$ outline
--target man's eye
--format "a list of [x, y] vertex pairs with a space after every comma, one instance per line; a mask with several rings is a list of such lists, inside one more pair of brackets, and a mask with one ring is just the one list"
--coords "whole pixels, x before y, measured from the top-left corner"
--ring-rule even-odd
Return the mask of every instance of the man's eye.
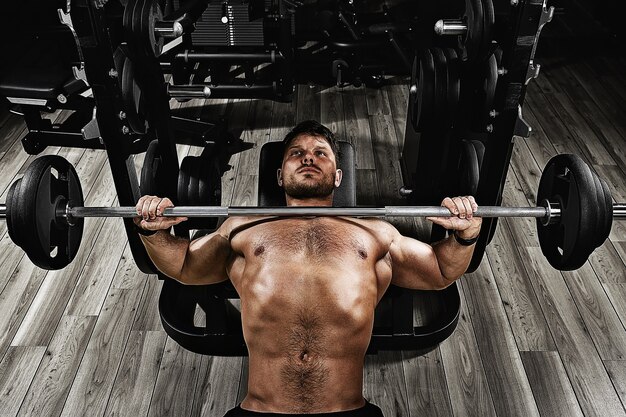
[[326, 156], [326, 153], [322, 151], [318, 151], [317, 154], [320, 156]]

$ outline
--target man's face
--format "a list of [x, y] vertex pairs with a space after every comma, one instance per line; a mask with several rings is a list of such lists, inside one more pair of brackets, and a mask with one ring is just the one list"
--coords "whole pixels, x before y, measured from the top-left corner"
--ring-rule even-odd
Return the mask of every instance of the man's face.
[[335, 156], [328, 142], [324, 137], [305, 134], [301, 134], [291, 141], [284, 154], [282, 166], [277, 173], [279, 185], [283, 187], [287, 195], [294, 198], [319, 198], [328, 197], [341, 182], [342, 172], [337, 169]]

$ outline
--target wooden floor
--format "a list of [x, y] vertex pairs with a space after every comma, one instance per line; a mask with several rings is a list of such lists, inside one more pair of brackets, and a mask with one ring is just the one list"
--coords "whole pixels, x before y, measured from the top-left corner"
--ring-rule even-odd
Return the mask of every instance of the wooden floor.
[[[456, 332], [433, 351], [421, 357], [412, 352], [385, 352], [366, 358], [364, 395], [382, 408], [386, 416], [626, 416], [626, 222], [615, 222], [611, 236], [579, 271], [561, 273], [550, 268], [539, 251], [533, 220], [503, 220], [478, 271], [460, 279], [463, 309]], [[157, 303], [161, 282], [135, 268], [119, 219], [87, 219], [81, 250], [73, 263], [62, 271], [40, 271], [10, 242], [4, 221], [0, 223], [0, 416], [220, 416], [240, 401], [246, 393], [247, 359], [200, 356], [184, 350], [167, 337], [159, 322]], [[563, 47], [558, 38], [541, 46], [542, 76], [530, 85], [523, 116], [535, 128], [531, 139], [517, 139], [504, 194], [504, 204], [519, 205], [535, 204], [535, 192], [543, 165], [555, 153], [572, 152], [580, 155], [608, 182], [617, 202], [626, 200], [626, 58], [604, 51]], [[406, 117], [406, 87], [398, 83], [379, 90], [345, 88], [320, 91], [302, 85], [293, 104], [246, 100], [175, 104], [189, 114], [207, 118], [224, 113], [245, 140], [258, 144], [254, 149], [232, 158], [233, 169], [224, 177], [224, 204], [256, 205], [256, 160], [261, 143], [280, 139], [296, 120], [318, 118], [356, 146], [360, 204], [395, 204], [401, 180], [398, 160]], [[105, 155], [102, 151], [50, 148], [45, 153], [58, 153], [73, 162], [79, 173], [88, 205], [116, 205], [116, 197]], [[25, 128], [20, 118], [6, 114], [0, 117], [0, 202], [6, 199], [6, 190], [32, 160], [20, 147]], [[405, 219], [398, 226], [423, 232], [423, 224]], [[179, 147], [181, 157], [199, 150]]]

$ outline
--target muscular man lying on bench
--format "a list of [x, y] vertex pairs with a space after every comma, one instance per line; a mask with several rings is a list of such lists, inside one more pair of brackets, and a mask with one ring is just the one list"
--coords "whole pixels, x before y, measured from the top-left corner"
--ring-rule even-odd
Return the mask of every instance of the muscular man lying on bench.
[[[210, 284], [230, 279], [240, 297], [243, 332], [249, 353], [249, 379], [247, 396], [240, 405], [226, 414], [230, 417], [243, 416], [328, 413], [333, 416], [382, 416], [381, 410], [364, 399], [362, 391], [364, 359], [372, 332], [375, 308], [390, 284], [417, 289], [442, 289], [458, 279], [468, 267], [482, 219], [472, 216], [478, 206], [472, 197], [445, 198], [441, 204], [457, 216], [448, 218], [430, 218], [433, 222], [455, 231], [453, 235], [431, 246], [400, 234], [396, 228], [383, 220], [366, 218], [328, 217], [281, 218], [273, 217], [230, 217], [213, 233], [193, 241], [172, 236], [167, 229], [187, 218], [158, 217], [162, 210], [173, 205], [169, 199], [143, 195], [137, 203], [137, 225], [145, 231], [142, 240], [154, 264], [164, 274], [186, 284]], [[337, 167], [337, 146], [332, 132], [318, 122], [308, 121], [299, 124], [285, 137], [282, 167], [277, 174], [279, 184], [285, 189], [287, 206], [332, 206], [334, 188], [339, 186], [343, 174]]]

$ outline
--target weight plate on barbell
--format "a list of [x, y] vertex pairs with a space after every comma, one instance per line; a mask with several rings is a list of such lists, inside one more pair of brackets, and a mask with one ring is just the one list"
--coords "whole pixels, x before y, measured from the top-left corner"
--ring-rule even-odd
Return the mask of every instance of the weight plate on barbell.
[[123, 25], [129, 36], [129, 40], [135, 46], [143, 49], [146, 53], [157, 57], [161, 54], [164, 43], [163, 38], [156, 35], [155, 30], [156, 26], [156, 22], [163, 19], [162, 11], [157, 1], [151, 0], [129, 0], [124, 10], [123, 21]]
[[548, 261], [555, 269], [564, 270], [573, 270], [579, 268], [585, 263], [592, 251], [591, 244], [594, 240], [595, 211], [595, 184], [590, 170], [580, 157], [570, 154], [563, 154], [553, 157], [547, 164], [542, 174], [537, 195], [538, 205], [546, 200], [560, 204], [561, 214], [558, 222], [545, 226], [541, 223], [541, 219], [537, 219], [537, 229], [540, 246], [544, 255]]
[[65, 159], [57, 155], [48, 155], [36, 159], [27, 169], [12, 197], [12, 209], [17, 209], [12, 219], [14, 222], [13, 226], [23, 237], [20, 241], [20, 245], [33, 263], [42, 269], [53, 270], [64, 268], [73, 260], [80, 247], [83, 230], [83, 218], [71, 219], [71, 227], [64, 216], [59, 216], [59, 211], [67, 205], [74, 206], [84, 206], [83, 195], [78, 176], [73, 166]]

